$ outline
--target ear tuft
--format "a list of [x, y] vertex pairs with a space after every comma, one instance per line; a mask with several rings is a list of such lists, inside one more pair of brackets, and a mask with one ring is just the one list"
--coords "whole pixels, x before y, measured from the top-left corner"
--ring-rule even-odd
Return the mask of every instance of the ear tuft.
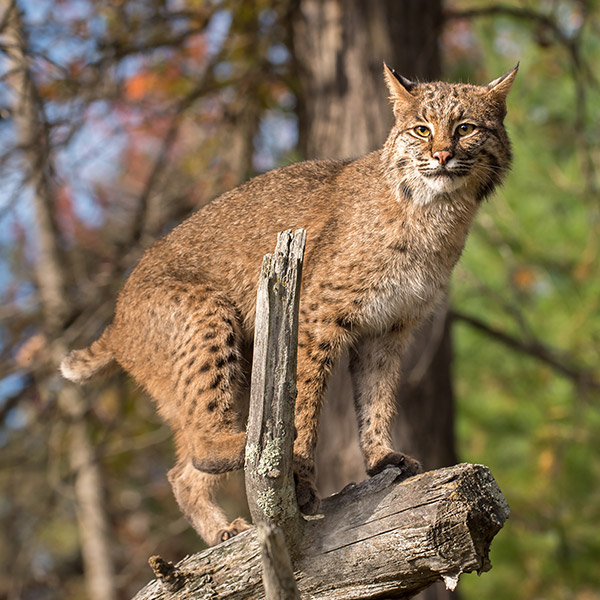
[[384, 75], [387, 86], [390, 92], [390, 99], [392, 100], [394, 107], [394, 112], [397, 116], [402, 107], [413, 102], [415, 97], [410, 92], [415, 88], [416, 84], [399, 74], [393, 69], [391, 69], [384, 61]]
[[411, 92], [416, 85], [416, 83], [411, 81], [403, 76], [397, 73], [394, 68], [388, 67], [384, 61], [384, 69], [387, 69], [406, 90], [406, 91]]
[[488, 83], [486, 87], [491, 98], [495, 100], [496, 102], [505, 103], [509, 92], [511, 88], [519, 68], [519, 62], [515, 67], [500, 77]]

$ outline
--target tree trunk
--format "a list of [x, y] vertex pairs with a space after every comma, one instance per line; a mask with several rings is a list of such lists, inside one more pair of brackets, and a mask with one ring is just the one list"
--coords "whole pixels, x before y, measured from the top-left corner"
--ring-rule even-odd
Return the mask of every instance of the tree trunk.
[[12, 113], [16, 136], [23, 156], [23, 166], [25, 174], [25, 183], [31, 190], [35, 217], [37, 222], [36, 238], [38, 255], [35, 267], [45, 326], [50, 334], [60, 331], [69, 312], [66, 289], [66, 277], [61, 265], [61, 256], [58, 240], [58, 230], [52, 206], [50, 144], [47, 128], [43, 114], [43, 107], [31, 76], [27, 51], [27, 43], [18, 6], [14, 0], [0, 0], [0, 18], [6, 24], [1, 33], [6, 49], [8, 71], [14, 71], [9, 80], [15, 99]]
[[384, 61], [409, 78], [434, 79], [439, 77], [440, 68], [437, 38], [441, 23], [441, 4], [439, 0], [417, 0], [366, 2], [359, 0], [299, 0], [293, 19], [293, 48], [301, 85], [299, 101], [300, 121], [300, 145], [307, 158], [346, 158], [360, 155], [382, 146], [393, 123], [393, 116], [383, 77], [383, 65]]
[[[408, 78], [431, 80], [440, 77], [438, 37], [442, 21], [442, 0], [384, 0], [369, 3], [358, 0], [298, 0], [293, 18], [293, 48], [301, 85], [299, 97], [300, 144], [306, 158], [346, 158], [361, 155], [381, 146], [394, 121], [382, 73], [382, 65], [384, 61]], [[454, 401], [451, 373], [452, 348], [444, 305], [430, 324], [426, 324], [416, 336], [406, 363], [404, 383], [399, 393], [397, 426], [394, 435], [399, 449], [417, 457], [428, 469], [456, 463], [453, 419]], [[318, 452], [319, 489], [324, 496], [340, 489], [350, 482], [364, 479], [365, 473], [357, 441], [357, 429], [352, 409], [351, 386], [347, 370], [347, 359], [343, 359], [334, 372], [323, 413]], [[449, 597], [443, 589], [439, 596], [435, 591], [428, 592], [429, 599]]]
[[[31, 191], [37, 229], [35, 233], [38, 244], [35, 268], [45, 332], [49, 339], [53, 339], [51, 361], [55, 370], [67, 350], [60, 336], [73, 308], [67, 291], [68, 273], [60, 248], [59, 231], [55, 220], [51, 152], [48, 127], [44, 114], [44, 108], [30, 71], [27, 40], [18, 6], [14, 0], [0, 0], [0, 19], [4, 24], [2, 39], [12, 75], [9, 80], [15, 99], [12, 113], [17, 137], [23, 157], [23, 165], [26, 176], [25, 183]], [[67, 419], [72, 420], [70, 432], [70, 456], [75, 478], [74, 490], [87, 589], [90, 600], [112, 600], [116, 597], [114, 575], [111, 558], [107, 519], [102, 494], [103, 489], [100, 470], [89, 435], [85, 414], [85, 403], [81, 390], [66, 384], [58, 393], [60, 407], [66, 410]]]

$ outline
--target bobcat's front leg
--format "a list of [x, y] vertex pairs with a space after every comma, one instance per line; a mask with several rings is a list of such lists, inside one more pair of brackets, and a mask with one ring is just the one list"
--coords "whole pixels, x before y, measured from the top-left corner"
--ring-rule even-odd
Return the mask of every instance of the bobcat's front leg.
[[385, 334], [365, 338], [350, 352], [350, 368], [353, 384], [355, 408], [358, 422], [360, 445], [363, 455], [367, 472], [371, 477], [380, 472], [386, 467], [392, 465], [400, 468], [406, 478], [422, 471], [420, 463], [407, 455], [394, 451], [391, 444], [391, 428], [395, 414], [396, 398], [401, 376], [402, 359], [410, 336], [401, 330], [393, 330]]
[[316, 474], [315, 465], [315, 458], [320, 412], [328, 378], [334, 363], [340, 353], [343, 338], [335, 331], [327, 331], [314, 326], [310, 329], [300, 326], [299, 333], [297, 377], [297, 386], [298, 392], [295, 416], [296, 438], [294, 445], [294, 471], [298, 504], [301, 511], [305, 514], [315, 514], [320, 504], [315, 483]]

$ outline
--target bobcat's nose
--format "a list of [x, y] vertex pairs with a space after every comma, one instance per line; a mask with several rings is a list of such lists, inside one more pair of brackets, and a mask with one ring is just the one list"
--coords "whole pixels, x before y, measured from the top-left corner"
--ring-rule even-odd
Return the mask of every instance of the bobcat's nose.
[[439, 164], [441, 165], [445, 165], [452, 156], [451, 152], [450, 152], [446, 150], [441, 150], [434, 153], [433, 152], [433, 157], [438, 160]]

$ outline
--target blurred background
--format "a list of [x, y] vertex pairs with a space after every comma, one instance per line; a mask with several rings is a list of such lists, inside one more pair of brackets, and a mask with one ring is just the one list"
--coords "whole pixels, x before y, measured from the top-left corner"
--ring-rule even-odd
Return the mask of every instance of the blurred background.
[[[382, 144], [393, 119], [381, 73], [383, 60], [409, 78], [487, 83], [521, 62], [509, 101], [507, 128], [514, 144], [514, 167], [503, 189], [483, 206], [453, 279], [450, 299], [418, 336], [406, 368], [406, 383], [398, 398], [397, 446], [421, 458], [429, 469], [464, 460], [489, 465], [512, 509], [512, 516], [492, 544], [492, 572], [461, 577], [457, 594], [464, 599], [600, 599], [600, 269], [598, 261], [600, 238], [600, 5], [596, 0], [504, 0], [498, 3], [469, 0], [244, 0], [0, 0], [0, 599], [127, 599], [152, 577], [146, 559], [156, 553], [173, 562], [204, 547], [178, 511], [165, 475], [173, 461], [170, 434], [143, 393], [123, 374], [83, 388], [65, 384], [56, 368], [66, 349], [87, 345], [109, 323], [118, 289], [145, 247], [210, 199], [255, 174], [305, 158], [357, 156]], [[319, 486], [326, 495], [365, 475], [355, 445], [355, 423], [343, 360], [332, 383], [319, 446]], [[244, 513], [242, 480], [234, 475], [222, 500], [232, 516]], [[451, 598], [445, 590], [432, 588], [426, 598]]]

